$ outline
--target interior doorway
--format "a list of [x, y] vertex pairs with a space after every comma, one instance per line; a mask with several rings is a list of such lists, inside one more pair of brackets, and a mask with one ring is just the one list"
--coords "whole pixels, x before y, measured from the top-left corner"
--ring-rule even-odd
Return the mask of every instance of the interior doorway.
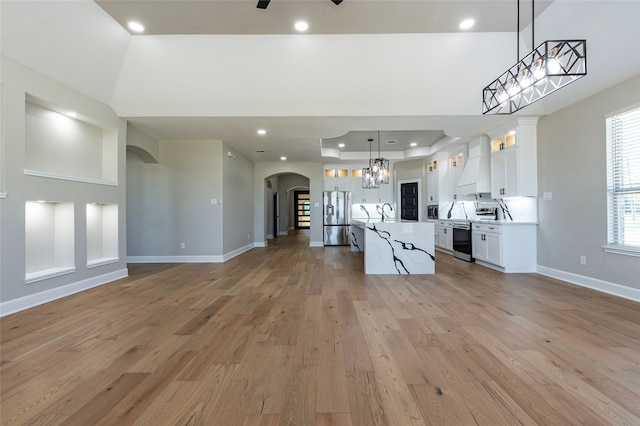
[[308, 190], [304, 191], [298, 190], [294, 192], [294, 216], [295, 229], [310, 229], [311, 219], [310, 198], [310, 194]]
[[401, 183], [400, 188], [400, 215], [402, 220], [406, 220], [419, 221], [419, 187], [418, 182], [409, 182], [407, 183]]

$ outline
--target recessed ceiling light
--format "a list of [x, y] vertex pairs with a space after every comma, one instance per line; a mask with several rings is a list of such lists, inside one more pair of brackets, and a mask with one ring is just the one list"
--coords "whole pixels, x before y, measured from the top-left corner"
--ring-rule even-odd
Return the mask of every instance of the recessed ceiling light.
[[266, 130], [262, 129], [258, 129], [257, 132], [260, 135], [264, 135], [266, 134]]
[[339, 143], [338, 146], [340, 148], [344, 148], [345, 146], [345, 144], [343, 143]]
[[475, 20], [473, 19], [466, 19], [462, 21], [461, 21], [459, 25], [459, 28], [465, 30], [463, 29], [467, 29], [471, 28], [475, 24]]
[[141, 24], [138, 22], [133, 21], [129, 21], [127, 24], [128, 28], [133, 31], [136, 32], [143, 32], [145, 29], [145, 27]]
[[410, 145], [412, 147], [416, 147], [417, 145], [417, 143], [415, 142], [411, 142]]
[[308, 30], [309, 26], [309, 24], [305, 21], [298, 21], [296, 22], [295, 22], [294, 26], [297, 31], [303, 32]]
[[287, 160], [287, 157], [283, 156], [282, 156], [279, 158], [283, 161]]

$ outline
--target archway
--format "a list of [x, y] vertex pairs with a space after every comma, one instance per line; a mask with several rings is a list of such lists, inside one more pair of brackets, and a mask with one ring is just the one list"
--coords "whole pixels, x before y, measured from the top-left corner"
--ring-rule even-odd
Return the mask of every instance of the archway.
[[[255, 243], [257, 247], [266, 246], [267, 239], [273, 236], [274, 229], [273, 222], [274, 214], [280, 215], [279, 230], [284, 233], [288, 226], [286, 211], [289, 205], [286, 196], [287, 190], [296, 187], [308, 187], [310, 195], [310, 208], [311, 224], [309, 234], [311, 247], [322, 247], [322, 209], [321, 205], [322, 195], [322, 163], [256, 163], [254, 177], [254, 195], [255, 205], [254, 216], [255, 220], [254, 227]], [[274, 193], [278, 193], [278, 199], [276, 207], [280, 207], [280, 211], [274, 210]], [[279, 183], [280, 179], [292, 182], [288, 187], [286, 183], [281, 188]], [[302, 178], [306, 179], [303, 184], [300, 183]]]

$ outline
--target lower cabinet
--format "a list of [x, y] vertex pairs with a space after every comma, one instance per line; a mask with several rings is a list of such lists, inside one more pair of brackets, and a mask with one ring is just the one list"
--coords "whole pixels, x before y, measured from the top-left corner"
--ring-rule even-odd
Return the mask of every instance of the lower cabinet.
[[496, 224], [472, 223], [472, 252], [476, 262], [490, 266], [505, 272], [536, 272], [537, 266], [537, 247], [536, 224], [526, 223], [522, 224], [516, 223]]
[[472, 233], [472, 252], [475, 259], [488, 262], [493, 264], [502, 266], [501, 243], [501, 226], [486, 226], [487, 229], [479, 230], [475, 231], [475, 227]]
[[437, 233], [437, 247], [438, 247], [444, 250], [451, 251], [453, 250], [453, 233], [451, 223], [448, 221], [439, 221], [436, 227]]

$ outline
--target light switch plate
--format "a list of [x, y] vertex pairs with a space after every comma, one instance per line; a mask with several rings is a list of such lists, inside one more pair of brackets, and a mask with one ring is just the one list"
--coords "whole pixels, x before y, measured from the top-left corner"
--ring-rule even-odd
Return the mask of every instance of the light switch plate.
[[552, 200], [552, 192], [543, 192], [543, 200], [547, 201]]

